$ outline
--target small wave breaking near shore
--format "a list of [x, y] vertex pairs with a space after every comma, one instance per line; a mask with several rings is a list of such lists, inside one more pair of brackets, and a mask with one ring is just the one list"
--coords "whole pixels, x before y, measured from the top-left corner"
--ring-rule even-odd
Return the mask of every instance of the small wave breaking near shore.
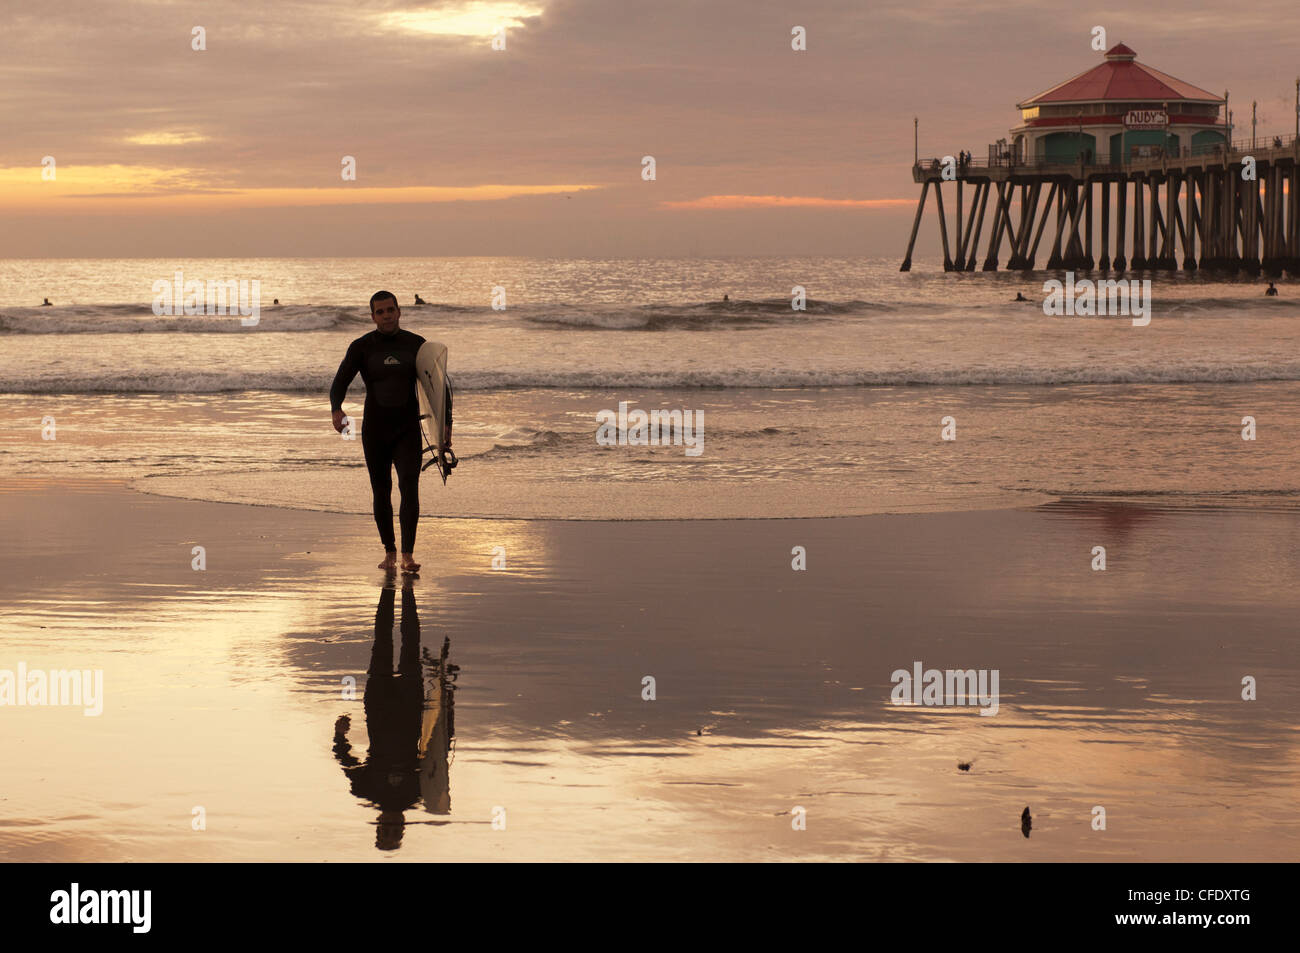
[[[795, 310], [786, 298], [649, 304], [615, 304], [557, 303], [513, 305], [499, 312], [489, 307], [437, 304], [404, 307], [403, 324], [413, 330], [432, 327], [448, 329], [494, 327], [565, 331], [657, 332], [678, 331], [716, 331], [853, 325], [880, 319], [951, 318], [966, 314], [1019, 320], [1032, 314], [1025, 306], [1009, 308], [1004, 300], [960, 300], [922, 296], [912, 299], [849, 300], [841, 301], [809, 299], [803, 309]], [[291, 333], [344, 331], [362, 334], [374, 328], [366, 308], [326, 304], [262, 305], [256, 326], [243, 326], [239, 317], [217, 314], [155, 315], [149, 304], [76, 304], [53, 307], [0, 307], [0, 336], [54, 334], [156, 334]], [[1295, 316], [1296, 304], [1276, 299], [1235, 298], [1219, 296], [1183, 297], [1162, 301], [1156, 296], [1157, 313], [1184, 318], [1219, 317], [1235, 314], [1264, 317]]]
[[[810, 300], [804, 309], [793, 310], [788, 299], [774, 300], [602, 306], [577, 303], [524, 304], [497, 311], [491, 308], [438, 304], [410, 306], [403, 310], [403, 322], [413, 328], [434, 324], [443, 327], [480, 326], [486, 323], [540, 328], [619, 331], [698, 330], [777, 326], [896, 310], [894, 305], [864, 301], [833, 302]], [[0, 334], [83, 334], [315, 332], [334, 330], [356, 330], [359, 334], [374, 328], [366, 309], [336, 305], [262, 305], [256, 326], [243, 326], [238, 316], [217, 314], [155, 315], [149, 304], [77, 304], [58, 307], [0, 307]]]
[[[1166, 365], [1099, 368], [1067, 367], [1032, 368], [1011, 366], [962, 369], [943, 368], [846, 371], [842, 370], [724, 368], [704, 369], [545, 369], [505, 371], [461, 370], [453, 375], [457, 391], [545, 389], [579, 390], [656, 389], [855, 388], [1144, 384], [1249, 383], [1300, 380], [1299, 360], [1249, 366]], [[163, 369], [123, 372], [106, 369], [100, 376], [0, 377], [0, 392], [15, 394], [140, 394], [144, 393], [211, 394], [259, 391], [292, 394], [327, 392], [330, 380], [327, 372], [298, 370], [219, 371]], [[364, 396], [364, 386], [358, 380], [349, 391], [353, 400]]]

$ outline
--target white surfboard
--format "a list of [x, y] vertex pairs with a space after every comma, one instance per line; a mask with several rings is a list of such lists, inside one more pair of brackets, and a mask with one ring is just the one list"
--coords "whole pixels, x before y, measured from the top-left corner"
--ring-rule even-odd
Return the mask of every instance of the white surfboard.
[[420, 420], [424, 441], [423, 453], [431, 453], [432, 459], [421, 466], [422, 470], [436, 464], [445, 484], [449, 472], [457, 462], [446, 441], [447, 348], [444, 344], [434, 341], [425, 341], [418, 350], [416, 358], [417, 392], [420, 408]]

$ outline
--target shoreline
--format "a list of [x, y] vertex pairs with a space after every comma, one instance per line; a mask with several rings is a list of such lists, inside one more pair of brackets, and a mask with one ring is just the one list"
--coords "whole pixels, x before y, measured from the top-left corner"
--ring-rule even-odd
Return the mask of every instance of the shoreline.
[[[420, 519], [502, 521], [604, 523], [630, 523], [764, 521], [851, 519], [887, 515], [903, 515], [921, 513], [948, 513], [1031, 508], [1060, 501], [1060, 497], [1028, 491], [1015, 493], [993, 494], [973, 494], [957, 501], [968, 505], [934, 502], [920, 502], [911, 505], [900, 503], [893, 507], [865, 512], [819, 513], [762, 516], [758, 515], [630, 517], [618, 518], [605, 515], [581, 516], [521, 515], [465, 513], [454, 514], [421, 512]], [[371, 516], [368, 490], [361, 509], [343, 510], [280, 502], [256, 502], [245, 499], [217, 499], [184, 495], [180, 492], [169, 493], [146, 485], [151, 481], [169, 479], [165, 477], [143, 477], [119, 481], [123, 487], [147, 495], [170, 499], [275, 508], [286, 510], [337, 514], [343, 516]], [[393, 495], [395, 513], [399, 496], [395, 485]], [[183, 477], [182, 481], [193, 483], [194, 477]], [[1024, 501], [1026, 495], [1037, 497], [1031, 502]], [[997, 501], [987, 498], [997, 496]]]
[[[425, 518], [627, 520], [813, 519], [849, 516], [1031, 507], [1067, 499], [1128, 500], [1163, 506], [1286, 506], [1300, 498], [1300, 392], [1285, 384], [1221, 386], [978, 388], [789, 391], [753, 390], [690, 396], [680, 391], [493, 392], [464, 397], [464, 425], [454, 441], [462, 463], [446, 485], [426, 470], [419, 501]], [[33, 477], [101, 474], [153, 495], [369, 516], [371, 492], [359, 445], [335, 435], [314, 399], [264, 393], [242, 398], [197, 395], [185, 400], [121, 398], [92, 402], [0, 397], [9, 427], [0, 429], [0, 444], [9, 472]], [[601, 411], [631, 398], [647, 406], [685, 407], [705, 415], [707, 450], [699, 457], [686, 457], [680, 446], [601, 446], [593, 434]], [[57, 440], [42, 440], [40, 421], [58, 420]]]

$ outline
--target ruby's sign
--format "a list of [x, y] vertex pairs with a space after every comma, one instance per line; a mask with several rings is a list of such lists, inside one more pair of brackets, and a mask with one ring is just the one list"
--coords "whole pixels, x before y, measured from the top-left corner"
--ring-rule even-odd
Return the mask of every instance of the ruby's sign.
[[1140, 129], [1155, 129], [1164, 128], [1168, 122], [1168, 116], [1164, 110], [1131, 110], [1125, 114], [1124, 123], [1126, 127]]

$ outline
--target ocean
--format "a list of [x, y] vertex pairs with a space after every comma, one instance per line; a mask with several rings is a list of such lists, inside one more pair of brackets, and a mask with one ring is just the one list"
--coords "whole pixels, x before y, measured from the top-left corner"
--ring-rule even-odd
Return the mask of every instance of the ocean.
[[[413, 258], [403, 259], [8, 260], [0, 263], [0, 407], [8, 424], [0, 436], [4, 472], [20, 477], [62, 473], [131, 479], [137, 487], [176, 496], [368, 513], [359, 442], [342, 440], [330, 426], [327, 390], [348, 342], [372, 329], [366, 302], [379, 287], [398, 295], [403, 327], [447, 344], [457, 400], [455, 446], [463, 462], [444, 491], [421, 498], [427, 515], [624, 519], [842, 515], [969, 508], [1063, 497], [1142, 497], [1175, 505], [1292, 504], [1299, 498], [1300, 302], [1286, 281], [1278, 298], [1263, 298], [1263, 281], [1151, 274], [1151, 324], [1136, 328], [1128, 317], [1056, 317], [1043, 314], [1045, 273], [946, 274], [934, 269], [899, 274], [897, 261], [813, 258], [613, 260]], [[702, 412], [704, 452], [692, 458], [679, 446], [607, 447], [595, 440], [597, 415], [621, 405]], [[260, 320], [246, 327], [237, 314], [154, 315], [154, 282], [170, 282], [179, 270], [187, 280], [259, 282]], [[344, 407], [358, 416], [365, 389], [358, 377]], [[1246, 416], [1255, 419], [1256, 439], [1241, 439]], [[45, 419], [56, 421], [55, 439], [41, 439]], [[956, 440], [940, 439], [947, 416]], [[791, 307], [801, 287], [806, 308]]]

